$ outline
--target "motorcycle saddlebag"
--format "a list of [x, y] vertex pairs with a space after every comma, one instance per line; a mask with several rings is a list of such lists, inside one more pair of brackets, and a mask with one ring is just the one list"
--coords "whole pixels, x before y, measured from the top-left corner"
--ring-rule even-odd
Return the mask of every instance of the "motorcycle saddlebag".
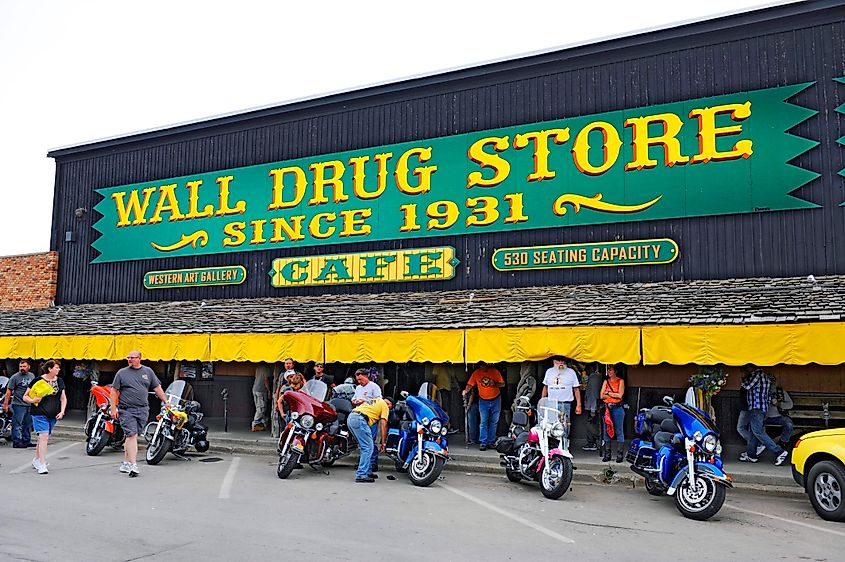
[[387, 441], [385, 447], [386, 452], [395, 451], [398, 449], [400, 438], [399, 430], [394, 428], [390, 428], [387, 437]]
[[626, 454], [626, 462], [638, 467], [653, 467], [654, 461], [655, 449], [650, 445], [652, 444], [639, 439], [633, 439]]
[[515, 439], [508, 437], [499, 437], [496, 442], [495, 446], [497, 451], [502, 454], [508, 454], [513, 450]]

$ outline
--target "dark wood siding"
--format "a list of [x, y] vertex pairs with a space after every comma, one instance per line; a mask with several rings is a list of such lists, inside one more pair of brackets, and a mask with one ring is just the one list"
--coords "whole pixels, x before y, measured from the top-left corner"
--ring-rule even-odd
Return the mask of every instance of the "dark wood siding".
[[[834, 109], [845, 102], [845, 86], [833, 80], [845, 74], [845, 10], [839, 7], [772, 20], [764, 25], [728, 26], [720, 30], [640, 42], [629, 49], [614, 43], [609, 47], [569, 56], [568, 51], [515, 63], [473, 77], [395, 90], [338, 104], [279, 114], [250, 116], [198, 131], [177, 129], [167, 136], [57, 155], [56, 196], [51, 249], [60, 252], [58, 304], [252, 297], [343, 292], [416, 291], [586, 283], [647, 282], [670, 280], [841, 274], [845, 272], [845, 181], [836, 173], [844, 168], [843, 149], [835, 141], [844, 135], [843, 116]], [[77, 207], [93, 208], [99, 197], [93, 189], [118, 185], [512, 125], [798, 83], [816, 82], [792, 101], [820, 112], [791, 131], [822, 143], [793, 161], [794, 165], [821, 173], [821, 177], [800, 188], [796, 194], [823, 207], [816, 209], [448, 237], [408, 241], [378, 242], [92, 265], [95, 212], [77, 220], [73, 213]], [[462, 263], [452, 281], [283, 289], [269, 287], [267, 272], [276, 257], [453, 244]], [[491, 267], [491, 253], [498, 247], [669, 237], [679, 242], [681, 257], [671, 265], [499, 273]], [[142, 286], [144, 271], [241, 264], [248, 268], [247, 282], [240, 286], [147, 291]], [[73, 241], [65, 242], [65, 232], [73, 231]]]

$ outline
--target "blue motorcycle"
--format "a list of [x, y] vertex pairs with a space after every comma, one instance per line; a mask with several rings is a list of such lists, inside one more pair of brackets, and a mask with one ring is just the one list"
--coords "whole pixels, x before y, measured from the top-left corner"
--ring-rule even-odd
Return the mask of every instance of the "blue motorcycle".
[[439, 477], [448, 458], [447, 429], [449, 418], [439, 405], [427, 398], [420, 396], [411, 396], [403, 390], [402, 394], [403, 400], [398, 402], [394, 408], [395, 422], [399, 427], [390, 427], [385, 452], [394, 461], [397, 471], [408, 473], [409, 478], [414, 485], [424, 487], [429, 486]]
[[725, 501], [727, 488], [732, 487], [731, 477], [724, 472], [718, 430], [712, 420], [700, 410], [682, 403], [675, 403], [671, 397], [664, 397], [665, 406], [658, 406], [640, 411], [635, 419], [635, 430], [642, 438], [632, 440], [625, 460], [631, 464], [631, 470], [645, 478], [645, 487], [649, 494], [656, 496], [666, 495], [673, 496], [677, 508], [684, 517], [697, 520], [707, 520], [718, 512]]

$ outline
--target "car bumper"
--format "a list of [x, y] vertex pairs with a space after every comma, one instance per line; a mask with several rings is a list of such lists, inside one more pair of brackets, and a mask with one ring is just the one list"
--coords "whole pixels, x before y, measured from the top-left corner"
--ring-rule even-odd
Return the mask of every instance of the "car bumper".
[[794, 465], [791, 466], [792, 472], [792, 476], [794, 480], [800, 487], [805, 488], [804, 480], [804, 476], [799, 472], [797, 470]]

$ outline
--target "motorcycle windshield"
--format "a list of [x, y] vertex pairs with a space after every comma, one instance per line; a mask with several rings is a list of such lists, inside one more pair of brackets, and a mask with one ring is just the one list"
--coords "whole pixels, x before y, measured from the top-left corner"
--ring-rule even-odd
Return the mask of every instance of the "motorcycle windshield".
[[563, 402], [544, 397], [539, 400], [537, 407], [537, 411], [538, 423], [545, 423], [549, 425], [553, 425], [559, 422], [563, 422], [565, 417], [563, 413]]
[[438, 404], [426, 398], [422, 397], [408, 396], [406, 399], [406, 404], [413, 414], [417, 421], [422, 421], [424, 417], [430, 420], [439, 419], [444, 424], [448, 423], [449, 417]]
[[184, 380], [180, 379], [171, 383], [167, 388], [165, 392], [168, 404], [174, 407], [184, 403], [186, 401], [192, 399], [193, 395], [192, 387]]
[[323, 401], [325, 400], [327, 394], [328, 388], [325, 382], [316, 379], [312, 379], [307, 381], [300, 391], [318, 400]]

